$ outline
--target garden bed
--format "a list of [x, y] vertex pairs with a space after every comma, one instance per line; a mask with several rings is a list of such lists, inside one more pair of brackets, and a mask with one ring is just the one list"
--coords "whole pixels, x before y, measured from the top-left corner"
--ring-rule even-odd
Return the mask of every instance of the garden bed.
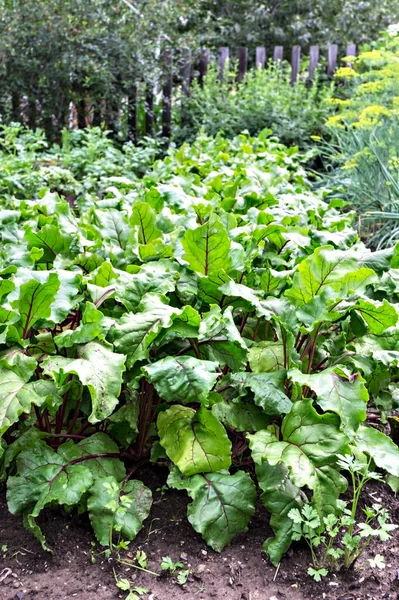
[[[106, 559], [98, 546], [93, 546], [93, 537], [87, 517], [68, 514], [60, 509], [48, 509], [42, 515], [40, 522], [49, 544], [54, 550], [53, 554], [43, 552], [39, 545], [23, 527], [20, 519], [8, 514], [3, 493], [0, 500], [2, 519], [0, 530], [0, 542], [7, 545], [7, 552], [0, 562], [0, 578], [7, 568], [13, 572], [0, 583], [0, 600], [60, 600], [76, 598], [87, 600], [116, 600], [127, 596], [115, 587], [113, 567], [119, 577], [129, 578], [133, 586], [142, 586], [148, 590], [142, 600], [186, 600], [190, 599], [219, 600], [296, 600], [322, 599], [331, 600], [396, 600], [399, 596], [399, 534], [395, 531], [391, 540], [385, 544], [375, 543], [370, 548], [370, 556], [382, 551], [387, 567], [381, 572], [367, 566], [329, 576], [318, 585], [305, 573], [310, 564], [310, 555], [306, 547], [301, 544], [294, 546], [282, 560], [278, 572], [261, 552], [262, 541], [270, 534], [267, 512], [260, 503], [247, 533], [241, 533], [221, 555], [213, 552], [192, 529], [186, 518], [187, 500], [183, 494], [172, 490], [162, 494], [159, 490], [165, 480], [165, 473], [146, 470], [140, 473], [140, 477], [154, 492], [153, 511], [135, 541], [130, 544], [127, 559], [139, 550], [145, 551], [149, 559], [148, 568], [159, 572], [162, 557], [168, 555], [175, 561], [181, 560], [190, 571], [187, 584], [182, 587], [175, 583], [173, 576], [155, 577]], [[389, 507], [393, 522], [399, 521], [399, 499], [394, 497], [386, 486], [377, 483], [368, 486], [364, 493], [364, 501], [370, 503], [380, 498], [383, 504]]]

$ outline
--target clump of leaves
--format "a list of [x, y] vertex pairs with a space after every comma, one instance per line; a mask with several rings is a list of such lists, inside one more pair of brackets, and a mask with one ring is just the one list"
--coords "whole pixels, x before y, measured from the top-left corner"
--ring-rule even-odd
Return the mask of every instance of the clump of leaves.
[[[343, 202], [310, 189], [297, 151], [277, 143], [265, 132], [257, 138], [241, 135], [232, 140], [201, 137], [193, 145], [174, 150], [139, 181], [116, 180], [102, 197], [81, 193], [74, 207], [48, 191], [25, 201], [10, 197], [0, 212], [0, 455], [0, 476], [7, 481], [8, 506], [47, 547], [36, 519], [44, 508], [56, 504], [87, 510], [98, 542], [109, 547], [134, 538], [150, 512], [152, 492], [133, 475], [143, 461], [165, 461], [171, 466], [168, 485], [187, 492], [191, 499], [187, 511], [189, 522], [214, 550], [220, 551], [240, 532], [246, 529], [254, 511], [258, 482], [274, 534], [263, 547], [276, 565], [295, 535], [288, 511], [311, 502], [320, 519], [339, 512], [339, 498], [348, 485], [338, 455], [363, 454], [394, 478], [399, 476], [399, 449], [381, 430], [367, 424], [369, 408], [384, 420], [398, 403], [399, 334], [396, 289], [392, 286], [399, 261], [397, 248], [373, 254], [360, 242], [352, 226], [353, 215], [342, 212]], [[248, 465], [255, 465], [255, 482], [248, 472]]]
[[[338, 503], [338, 510], [336, 514], [332, 513], [320, 518], [319, 513], [309, 504], [305, 504], [302, 509], [292, 508], [287, 515], [293, 521], [293, 534], [292, 539], [299, 540], [303, 538], [310, 548], [313, 566], [308, 569], [308, 573], [317, 581], [328, 574], [329, 570], [338, 570], [343, 567], [348, 568], [358, 561], [374, 537], [384, 542], [390, 539], [392, 533], [398, 526], [389, 522], [389, 512], [381, 504], [375, 503], [370, 507], [366, 506], [363, 510], [365, 519], [361, 522], [357, 521], [357, 510], [362, 489], [368, 481], [382, 479], [379, 474], [369, 470], [369, 463], [356, 459], [352, 456], [339, 456], [339, 465], [350, 473], [352, 484], [352, 498], [350, 504], [341, 500]], [[374, 559], [368, 559], [370, 566], [378, 568], [385, 568], [382, 555], [376, 555]]]

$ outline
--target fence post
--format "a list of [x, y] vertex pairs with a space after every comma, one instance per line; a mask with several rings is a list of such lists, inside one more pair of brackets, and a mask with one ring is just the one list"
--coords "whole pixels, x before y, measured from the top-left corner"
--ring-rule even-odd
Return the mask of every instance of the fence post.
[[315, 73], [319, 60], [320, 53], [318, 45], [314, 45], [310, 47], [309, 68], [308, 80], [313, 83]]
[[180, 72], [182, 83], [182, 91], [185, 96], [190, 96], [190, 87], [192, 67], [191, 56], [191, 52], [188, 48], [182, 51], [182, 62]]
[[291, 72], [291, 84], [294, 85], [298, 77], [300, 68], [301, 52], [301, 48], [299, 45], [295, 45], [292, 49]]
[[357, 53], [356, 44], [351, 43], [347, 45], [346, 52], [346, 56], [356, 56]]
[[135, 144], [137, 143], [137, 85], [133, 83], [129, 90], [128, 95], [128, 117], [127, 121], [128, 129], [128, 140]]
[[284, 50], [283, 46], [276, 46], [275, 48], [274, 46], [273, 59], [276, 62], [278, 62], [283, 60], [283, 56]]
[[153, 132], [154, 118], [154, 99], [153, 88], [151, 84], [147, 84], [145, 94], [145, 132], [147, 136], [151, 136]]
[[[351, 43], [347, 45], [346, 52], [346, 56], [349, 57], [354, 57], [357, 55], [357, 51], [356, 44]], [[351, 68], [353, 68], [354, 65], [353, 62], [350, 62], [346, 64]]]
[[229, 48], [227, 47], [221, 47], [219, 50], [218, 59], [219, 75], [219, 79], [223, 79], [225, 63], [229, 58]]
[[238, 82], [242, 82], [244, 78], [247, 71], [248, 61], [248, 49], [245, 47], [239, 47], [238, 50], [238, 72], [237, 76]]
[[199, 64], [199, 78], [198, 78], [200, 86], [203, 87], [204, 81], [204, 79], [208, 70], [208, 66], [210, 61], [210, 53], [209, 49], [203, 48], [201, 51], [200, 55]]
[[257, 47], [256, 50], [256, 59], [255, 63], [256, 69], [260, 68], [264, 69], [266, 62], [266, 51], [265, 47]]
[[328, 59], [327, 74], [331, 76], [336, 71], [337, 65], [338, 46], [335, 44], [329, 44], [328, 47]]
[[163, 102], [162, 115], [162, 136], [170, 140], [171, 135], [172, 113], [171, 108], [173, 77], [173, 59], [171, 51], [165, 51], [162, 57], [163, 71], [164, 82], [162, 89]]

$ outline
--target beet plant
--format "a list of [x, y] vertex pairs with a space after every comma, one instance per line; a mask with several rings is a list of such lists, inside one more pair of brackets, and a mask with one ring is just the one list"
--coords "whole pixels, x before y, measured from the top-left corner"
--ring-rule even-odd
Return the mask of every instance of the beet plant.
[[385, 433], [399, 394], [399, 335], [397, 301], [399, 248], [372, 253], [360, 242], [343, 202], [324, 191], [312, 192], [296, 149], [287, 149], [265, 133], [256, 138], [241, 135], [230, 141], [201, 137], [192, 145], [172, 151], [139, 181], [117, 177], [98, 186], [97, 193], [85, 192], [84, 178], [74, 207], [59, 195], [41, 189], [33, 199], [5, 198], [0, 211], [0, 390], [1, 476], [6, 483], [9, 511], [23, 515], [25, 525], [46, 545], [36, 519], [44, 508], [57, 504], [87, 510], [98, 542], [112, 546], [113, 536], [133, 540], [151, 509], [152, 493], [134, 474], [143, 463], [160, 461], [170, 465], [169, 486], [186, 491], [192, 500], [188, 507], [188, 520], [214, 550], [220, 551], [247, 525], [254, 513], [258, 488], [275, 535], [265, 541], [264, 549], [276, 565], [296, 534], [289, 513], [310, 503], [320, 519], [339, 512], [339, 499], [348, 486], [339, 457], [355, 455], [388, 475], [392, 486], [399, 476], [399, 449]]

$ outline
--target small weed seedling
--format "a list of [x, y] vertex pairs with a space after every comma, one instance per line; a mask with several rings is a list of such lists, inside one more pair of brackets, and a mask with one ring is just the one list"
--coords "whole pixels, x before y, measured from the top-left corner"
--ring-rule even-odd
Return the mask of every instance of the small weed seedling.
[[[382, 541], [386, 541], [391, 537], [390, 532], [396, 529], [397, 525], [389, 523], [389, 513], [382, 505], [375, 503], [370, 507], [366, 506], [363, 510], [365, 517], [365, 522], [356, 522], [356, 515], [361, 491], [366, 482], [372, 479], [380, 479], [379, 474], [368, 470], [370, 465], [357, 460], [352, 456], [340, 456], [338, 463], [341, 467], [349, 471], [352, 480], [353, 494], [351, 503], [347, 503], [341, 500], [337, 501], [338, 509], [338, 514], [330, 514], [321, 518], [315, 508], [307, 503], [301, 510], [297, 508], [291, 509], [288, 515], [293, 522], [293, 539], [298, 540], [303, 538], [310, 548], [313, 566], [308, 569], [308, 573], [316, 582], [328, 574], [329, 570], [338, 570], [342, 568], [348, 568], [356, 562], [363, 554], [373, 538], [377, 537]], [[386, 567], [382, 556], [378, 554], [374, 559], [368, 559], [370, 566], [381, 569]]]
[[161, 569], [165, 572], [169, 572], [171, 574], [177, 573], [177, 577], [176, 580], [179, 585], [184, 585], [187, 581], [190, 571], [189, 569], [183, 569], [184, 566], [182, 562], [178, 561], [179, 562], [175, 562], [168, 556], [164, 556], [166, 557], [162, 557]]

